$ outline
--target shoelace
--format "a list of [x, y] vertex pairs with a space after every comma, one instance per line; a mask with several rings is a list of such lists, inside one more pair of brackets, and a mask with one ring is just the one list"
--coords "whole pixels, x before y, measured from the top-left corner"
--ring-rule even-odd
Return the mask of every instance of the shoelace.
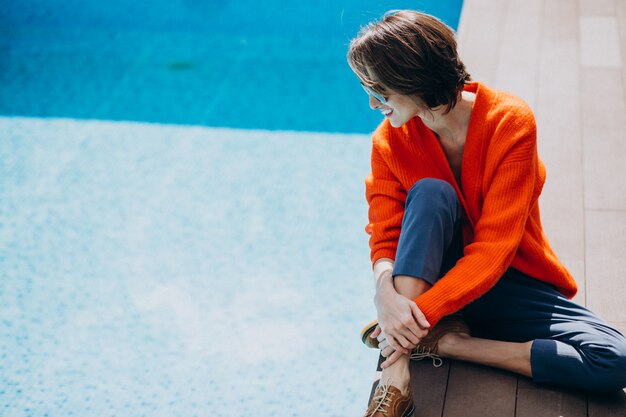
[[422, 360], [426, 358], [431, 358], [433, 363], [433, 367], [439, 367], [443, 365], [443, 361], [439, 355], [433, 352], [432, 352], [430, 348], [422, 347], [419, 346], [411, 352], [410, 359], [418, 361]]
[[376, 403], [376, 407], [369, 413], [363, 417], [369, 417], [373, 416], [376, 412], [380, 411], [384, 414], [386, 412], [385, 408], [390, 406], [389, 390], [391, 385], [391, 378], [389, 378], [386, 383], [381, 383], [378, 388], [382, 388], [381, 393], [377, 395], [375, 395], [372, 399], [373, 402]]

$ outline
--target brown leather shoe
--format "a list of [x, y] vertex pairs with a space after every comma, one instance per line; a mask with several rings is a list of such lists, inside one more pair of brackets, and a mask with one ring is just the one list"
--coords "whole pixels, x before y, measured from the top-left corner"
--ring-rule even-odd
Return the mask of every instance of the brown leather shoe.
[[407, 395], [403, 396], [398, 388], [392, 386], [389, 382], [385, 384], [381, 382], [376, 389], [364, 417], [409, 417], [413, 415], [414, 410], [414, 406], [410, 389]]
[[360, 336], [363, 343], [367, 346], [371, 348], [378, 348], [378, 340], [375, 338], [368, 337], [375, 330], [378, 325], [378, 320], [373, 320], [364, 327], [361, 331]]
[[431, 358], [435, 367], [439, 367], [444, 363], [438, 353], [438, 342], [443, 336], [449, 333], [457, 333], [469, 335], [470, 333], [469, 329], [464, 321], [461, 313], [457, 313], [443, 317], [429, 332], [412, 351], [409, 359], [418, 361], [427, 358]]
[[[425, 358], [431, 358], [435, 367], [441, 366], [443, 362], [441, 358], [438, 354], [438, 342], [445, 334], [452, 333], [470, 334], [469, 328], [464, 321], [461, 313], [454, 313], [454, 314], [444, 317], [438, 322], [420, 342], [418, 346], [411, 352], [411, 360], [421, 360]], [[377, 319], [366, 325], [361, 332], [361, 339], [364, 344], [371, 348], [378, 348], [378, 340], [368, 336], [374, 331], [378, 325]]]

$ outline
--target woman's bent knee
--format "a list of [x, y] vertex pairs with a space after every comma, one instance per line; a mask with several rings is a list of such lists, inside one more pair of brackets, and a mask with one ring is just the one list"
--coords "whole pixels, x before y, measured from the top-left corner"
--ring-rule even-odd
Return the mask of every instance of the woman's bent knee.
[[414, 183], [408, 192], [407, 201], [408, 202], [410, 198], [415, 196], [416, 194], [439, 195], [456, 198], [456, 194], [454, 189], [451, 184], [443, 180], [432, 178], [424, 178]]
[[432, 215], [441, 213], [442, 211], [451, 213], [454, 218], [460, 216], [460, 204], [454, 188], [447, 182], [442, 180], [431, 178], [425, 178], [416, 182], [411, 188], [408, 193], [406, 201], [406, 210], [410, 212], [418, 212], [425, 215], [431, 214]]

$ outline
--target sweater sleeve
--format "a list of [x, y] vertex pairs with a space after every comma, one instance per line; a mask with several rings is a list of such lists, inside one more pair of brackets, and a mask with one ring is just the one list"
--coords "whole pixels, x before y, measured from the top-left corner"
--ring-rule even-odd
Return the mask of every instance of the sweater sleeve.
[[523, 236], [531, 208], [536, 203], [541, 187], [537, 178], [538, 157], [536, 147], [536, 135], [534, 119], [529, 120], [524, 118], [516, 123], [511, 123], [493, 134], [491, 151], [493, 164], [492, 174], [487, 177], [481, 213], [474, 227], [474, 241], [465, 247], [463, 256], [451, 270], [428, 291], [414, 300], [432, 325], [439, 321], [442, 317], [457, 311], [484, 294], [493, 287], [511, 264]]
[[380, 258], [395, 258], [406, 199], [406, 190], [394, 175], [374, 143], [371, 156], [371, 172], [366, 179], [366, 198], [369, 205], [368, 217], [369, 222], [365, 230], [370, 236], [371, 259], [373, 264]]

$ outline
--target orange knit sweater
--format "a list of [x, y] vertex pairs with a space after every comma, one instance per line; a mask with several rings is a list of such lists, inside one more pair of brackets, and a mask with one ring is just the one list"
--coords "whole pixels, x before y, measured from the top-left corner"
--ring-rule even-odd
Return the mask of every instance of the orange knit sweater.
[[370, 234], [371, 259], [373, 263], [382, 258], [395, 259], [407, 192], [417, 180], [428, 177], [445, 180], [454, 187], [464, 210], [463, 219], [464, 255], [454, 267], [429, 290], [414, 300], [433, 326], [444, 316], [459, 310], [491, 289], [510, 266], [530, 276], [555, 286], [567, 297], [573, 297], [578, 289], [573, 278], [556, 256], [550, 246], [541, 226], [538, 199], [545, 181], [545, 169], [538, 157], [536, 145], [536, 125], [532, 111], [521, 99], [478, 83], [470, 83], [465, 89], [476, 94], [464, 149], [461, 173], [461, 187], [457, 184], [438, 139], [416, 116], [400, 128], [394, 128], [385, 119], [374, 133], [371, 159], [372, 171], [366, 180], [366, 197], [369, 204], [369, 223], [365, 230]]

